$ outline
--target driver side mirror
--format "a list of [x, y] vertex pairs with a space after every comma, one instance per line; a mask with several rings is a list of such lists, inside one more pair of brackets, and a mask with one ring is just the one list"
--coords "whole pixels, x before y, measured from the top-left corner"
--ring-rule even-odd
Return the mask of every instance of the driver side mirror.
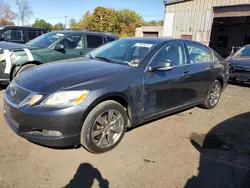
[[61, 51], [59, 50], [64, 50], [65, 48], [65, 46], [63, 44], [59, 43], [57, 43], [54, 48], [56, 50]]
[[149, 71], [167, 71], [172, 69], [173, 67], [172, 68], [173, 63], [169, 61], [160, 61], [155, 63], [151, 65], [150, 64]]

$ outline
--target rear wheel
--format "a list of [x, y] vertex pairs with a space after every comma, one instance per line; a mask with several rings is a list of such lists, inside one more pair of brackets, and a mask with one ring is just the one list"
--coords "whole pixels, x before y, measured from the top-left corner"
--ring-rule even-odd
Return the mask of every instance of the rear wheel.
[[217, 106], [218, 103], [220, 99], [222, 88], [221, 83], [217, 80], [215, 80], [212, 85], [203, 104], [200, 106], [207, 109], [211, 109]]
[[106, 152], [112, 149], [117, 146], [122, 139], [126, 131], [128, 121], [127, 114], [123, 106], [116, 102], [111, 100], [105, 101], [99, 104], [94, 108], [90, 112], [84, 121], [81, 133], [81, 142], [82, 146], [86, 148], [89, 151], [93, 153], [101, 153]]
[[23, 72], [27, 70], [35, 67], [39, 65], [33, 64], [28, 64], [23, 66], [18, 70], [15, 69], [13, 73], [13, 77], [11, 78], [16, 78], [14, 77], [18, 76]]

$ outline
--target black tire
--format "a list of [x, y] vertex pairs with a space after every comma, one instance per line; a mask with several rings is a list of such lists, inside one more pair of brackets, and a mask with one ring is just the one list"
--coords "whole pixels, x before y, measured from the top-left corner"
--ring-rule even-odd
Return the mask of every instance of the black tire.
[[[85, 120], [82, 127], [80, 141], [82, 146], [89, 151], [96, 154], [101, 153], [103, 153], [113, 149], [113, 148], [117, 146], [124, 136], [127, 127], [128, 121], [128, 117], [125, 108], [120, 104], [114, 101], [110, 100], [103, 102], [99, 104], [90, 111]], [[98, 126], [96, 122], [97, 122], [98, 117], [102, 118], [102, 114], [106, 112], [109, 112], [109, 110], [115, 111], [119, 113], [123, 119], [123, 125], [120, 124], [119, 127], [122, 127], [119, 136], [113, 145], [104, 147], [98, 145], [95, 140], [93, 136], [94, 129], [96, 125]], [[102, 136], [106, 133], [101, 133], [101, 137]], [[112, 138], [113, 140], [113, 135]]]
[[33, 64], [27, 64], [23, 66], [18, 70], [15, 69], [13, 73], [13, 78], [16, 78], [14, 77], [18, 76], [23, 72], [27, 70], [35, 67], [39, 65]]
[[[222, 90], [222, 86], [220, 82], [221, 81], [215, 80], [211, 86], [205, 100], [200, 106], [201, 107], [207, 109], [212, 109], [216, 107], [220, 99], [221, 94]], [[216, 86], [217, 87], [219, 88], [218, 95], [216, 98], [217, 98], [217, 102], [213, 103], [210, 101], [212, 101], [211, 97], [213, 90]]]

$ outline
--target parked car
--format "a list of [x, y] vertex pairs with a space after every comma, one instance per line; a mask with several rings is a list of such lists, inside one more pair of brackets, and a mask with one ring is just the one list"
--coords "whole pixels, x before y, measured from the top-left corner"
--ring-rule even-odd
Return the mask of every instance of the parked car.
[[0, 26], [0, 41], [2, 41], [18, 43], [24, 44], [43, 34], [47, 33], [47, 31], [45, 29], [41, 28], [30, 27], [18, 26]]
[[43, 35], [35, 39], [24, 45], [25, 44], [6, 43], [8, 42], [0, 43], [0, 83], [7, 83], [15, 77], [24, 71], [44, 63], [77, 57], [81, 57], [93, 49], [98, 47], [104, 44], [118, 39], [118, 37], [109, 34], [81, 31], [68, 31], [61, 31], [51, 32]]
[[10, 127], [19, 135], [33, 142], [49, 146], [67, 146], [80, 144], [92, 153], [101, 153], [112, 149], [120, 142], [124, 135], [127, 127], [132, 127], [142, 123], [162, 116], [201, 104], [204, 108], [211, 109], [215, 107], [219, 101], [221, 93], [227, 84], [229, 71], [228, 63], [208, 47], [200, 43], [183, 40], [159, 38], [128, 38], [115, 41], [98, 48], [87, 54], [83, 60], [77, 58], [67, 62], [60, 62], [50, 63], [27, 71], [15, 78], [6, 89], [4, 107], [4, 116]]
[[250, 83], [250, 45], [247, 45], [243, 47], [232, 56], [227, 59], [230, 65], [230, 81], [234, 82], [249, 83]]

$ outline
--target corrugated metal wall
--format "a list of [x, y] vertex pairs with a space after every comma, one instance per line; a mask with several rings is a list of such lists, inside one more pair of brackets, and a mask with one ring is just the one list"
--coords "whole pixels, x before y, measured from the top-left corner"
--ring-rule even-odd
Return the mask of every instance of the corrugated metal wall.
[[250, 0], [192, 0], [194, 1], [189, 1], [166, 6], [166, 13], [174, 13], [173, 32], [173, 37], [180, 38], [182, 34], [188, 35], [192, 35], [192, 39], [207, 44], [209, 43], [211, 30], [213, 19], [213, 7], [222, 6], [234, 5], [245, 4], [250, 4]]

